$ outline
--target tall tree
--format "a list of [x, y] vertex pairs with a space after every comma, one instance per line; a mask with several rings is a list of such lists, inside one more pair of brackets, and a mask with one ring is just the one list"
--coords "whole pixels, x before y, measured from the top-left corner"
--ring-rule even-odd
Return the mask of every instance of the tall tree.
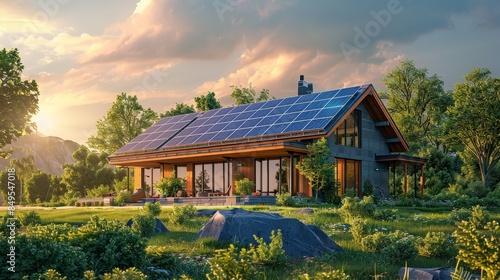
[[412, 60], [401, 61], [400, 66], [387, 73], [383, 81], [389, 90], [388, 110], [401, 131], [410, 145], [410, 150], [415, 151], [426, 144], [425, 140], [438, 148], [443, 144], [438, 132], [442, 127], [442, 122], [445, 117], [446, 110], [452, 103], [451, 93], [444, 91], [443, 86], [443, 81], [436, 75], [429, 76], [427, 68], [416, 68]]
[[329, 174], [334, 172], [334, 164], [330, 162], [331, 152], [326, 138], [322, 138], [317, 141], [313, 143], [308, 145], [309, 152], [307, 156], [300, 162], [296, 166], [300, 173], [308, 179], [311, 186], [315, 189], [316, 193], [315, 199], [318, 200], [318, 194], [320, 190], [324, 187]]
[[244, 87], [242, 86], [238, 87], [234, 85], [231, 86], [232, 92], [230, 96], [235, 101], [235, 105], [249, 104], [269, 100], [275, 98], [269, 96], [269, 89], [262, 89], [258, 96], [257, 94], [251, 83], [250, 83], [248, 87]]
[[193, 106], [194, 105], [189, 105], [182, 103], [176, 103], [176, 104], [175, 108], [172, 108], [164, 113], [160, 115], [161, 118], [179, 115], [185, 114], [194, 113], [196, 112]]
[[489, 188], [489, 176], [500, 159], [500, 83], [500, 78], [493, 78], [490, 71], [487, 69], [476, 68], [464, 77], [465, 82], [457, 84], [453, 93], [454, 105], [449, 108], [449, 139], [455, 143], [462, 145], [469, 152], [475, 156], [481, 174], [483, 186]]
[[[16, 138], [20, 136], [24, 133], [30, 133], [35, 126], [31, 121], [31, 117], [38, 111], [38, 97], [39, 95], [38, 86], [35, 80], [27, 81], [29, 80], [22, 81], [21, 76], [25, 66], [22, 63], [17, 49], [13, 49], [8, 52], [5, 48], [0, 51], [0, 103], [2, 107], [0, 111], [0, 148], [10, 143]], [[0, 156], [7, 156], [4, 152], [0, 151]]]
[[111, 154], [123, 146], [143, 132], [147, 128], [148, 128], [158, 119], [158, 115], [151, 108], [145, 109], [139, 104], [137, 96], [129, 96], [125, 93], [121, 93], [113, 104], [105, 117], [97, 121], [97, 135], [89, 137], [88, 142], [89, 147], [96, 149], [102, 153]]
[[101, 185], [111, 187], [114, 180], [113, 169], [106, 166], [107, 162], [106, 157], [90, 151], [89, 149], [82, 145], [78, 150], [73, 153], [73, 157], [75, 162], [74, 164], [64, 164], [63, 169], [62, 182], [66, 184], [69, 191], [78, 192], [82, 195], [85, 195], [87, 191]]
[[220, 103], [215, 97], [215, 93], [213, 92], [208, 92], [207, 95], [202, 95], [199, 97], [195, 97], [194, 99], [196, 104], [196, 108], [200, 111], [208, 111], [214, 109], [218, 109], [222, 107]]

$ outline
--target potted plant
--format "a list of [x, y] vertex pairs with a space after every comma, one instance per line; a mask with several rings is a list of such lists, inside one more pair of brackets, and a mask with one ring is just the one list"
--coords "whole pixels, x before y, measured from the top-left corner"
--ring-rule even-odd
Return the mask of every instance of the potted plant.
[[255, 183], [251, 181], [247, 178], [244, 178], [244, 179], [236, 181], [235, 183], [236, 187], [236, 192], [240, 194], [242, 196], [246, 196], [251, 194], [255, 188]]
[[160, 181], [155, 184], [155, 188], [156, 188], [163, 194], [169, 197], [173, 197], [177, 194], [178, 197], [179, 195], [179, 190], [182, 197], [183, 195], [183, 190], [185, 193], [185, 187], [186, 181], [184, 178], [180, 178], [176, 177], [175, 170], [170, 177], [164, 178]]

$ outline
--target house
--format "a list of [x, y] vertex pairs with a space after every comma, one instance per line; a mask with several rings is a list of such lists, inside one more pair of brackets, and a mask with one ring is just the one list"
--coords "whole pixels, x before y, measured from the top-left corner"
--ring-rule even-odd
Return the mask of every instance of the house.
[[[207, 111], [163, 118], [109, 157], [110, 164], [135, 168], [135, 188], [141, 188], [146, 184], [153, 185], [154, 170], [162, 177], [171, 176], [175, 170], [176, 177], [186, 177], [188, 194], [194, 196], [201, 191], [226, 193], [237, 179], [247, 177], [256, 184], [256, 190], [265, 195], [272, 195], [286, 190], [294, 195], [300, 193], [305, 196], [313, 196], [313, 191], [306, 178], [301, 175], [294, 166], [308, 154], [307, 145], [316, 139], [327, 138], [332, 154], [331, 160], [335, 162], [335, 175], [340, 185], [339, 194], [353, 188], [360, 196], [364, 180], [369, 179], [381, 195], [388, 195], [390, 191], [390, 170], [402, 165], [406, 175], [410, 166], [416, 175], [420, 170], [420, 188], [423, 195], [423, 166], [426, 160], [401, 154], [408, 151], [408, 146], [371, 84], [312, 93], [314, 88], [301, 74], [298, 84], [298, 95], [286, 98]], [[405, 180], [405, 194], [408, 188]]]

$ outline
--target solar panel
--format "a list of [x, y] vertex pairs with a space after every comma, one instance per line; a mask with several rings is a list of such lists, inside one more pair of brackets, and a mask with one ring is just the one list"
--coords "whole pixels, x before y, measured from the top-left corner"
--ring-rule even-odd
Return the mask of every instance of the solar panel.
[[358, 86], [280, 99], [213, 110], [201, 113], [196, 113], [166, 118], [159, 121], [142, 134], [120, 149], [118, 153], [125, 152], [138, 151], [211, 142], [262, 136], [295, 133], [306, 131], [326, 131], [347, 108], [344, 108], [357, 100], [358, 96], [368, 88], [367, 86]]

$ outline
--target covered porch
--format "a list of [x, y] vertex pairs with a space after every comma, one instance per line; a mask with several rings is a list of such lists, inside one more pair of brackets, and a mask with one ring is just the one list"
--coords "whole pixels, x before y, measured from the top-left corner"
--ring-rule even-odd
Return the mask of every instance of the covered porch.
[[[424, 167], [427, 160], [423, 158], [405, 155], [403, 154], [389, 154], [387, 155], [376, 155], [376, 161], [382, 163], [387, 163], [392, 171], [392, 195], [395, 196], [397, 195], [396, 188], [397, 185], [396, 180], [396, 168], [401, 167], [403, 168], [403, 193], [406, 198], [408, 195], [408, 182], [409, 168], [411, 168], [411, 175], [413, 176], [414, 186], [414, 196], [416, 199], [419, 192], [421, 200], [424, 198], [424, 185], [425, 181], [424, 174]], [[389, 193], [391, 196], [391, 189], [389, 185]], [[417, 189], [417, 185], [419, 185], [419, 190]], [[419, 174], [418, 179], [417, 178], [417, 174]]]

